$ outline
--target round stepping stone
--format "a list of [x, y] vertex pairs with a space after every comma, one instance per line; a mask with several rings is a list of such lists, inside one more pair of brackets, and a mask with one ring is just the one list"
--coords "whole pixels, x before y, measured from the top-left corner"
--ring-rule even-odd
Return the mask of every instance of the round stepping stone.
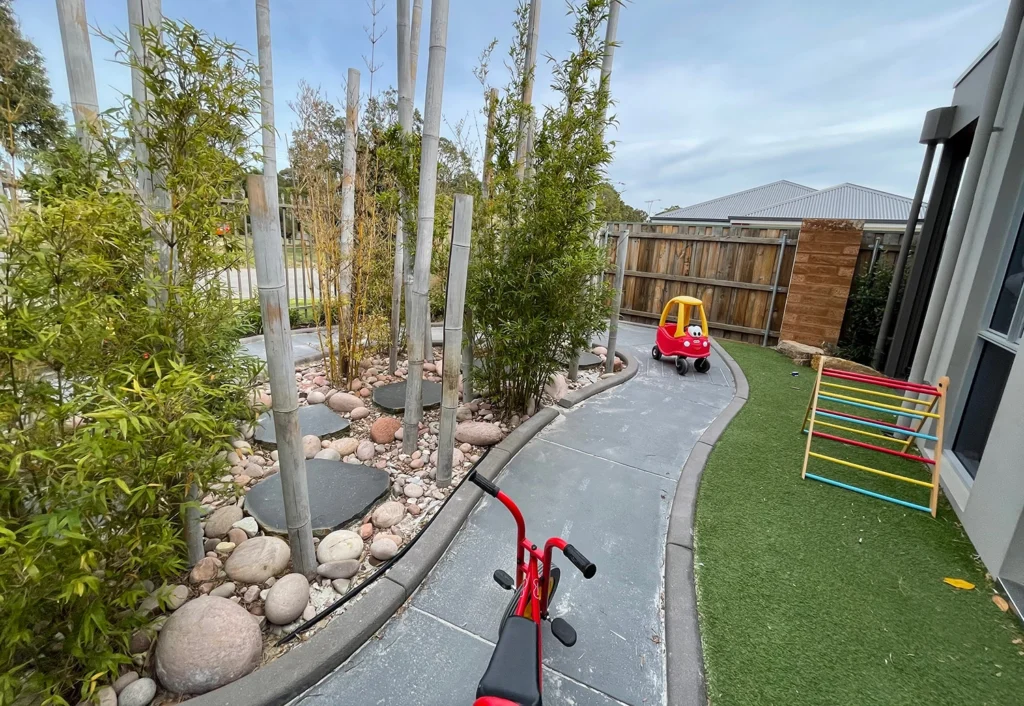
[[[313, 435], [320, 437], [333, 435], [345, 431], [351, 425], [348, 420], [324, 405], [300, 406], [298, 413], [300, 428], [302, 436]], [[260, 416], [255, 433], [256, 441], [267, 444], [276, 444], [276, 436], [272, 412], [267, 412]]]
[[585, 369], [595, 367], [601, 365], [603, 362], [599, 356], [590, 351], [581, 351], [579, 355], [579, 369]]
[[[406, 392], [406, 380], [379, 387], [373, 390], [373, 402], [387, 411], [395, 413], [404, 411]], [[422, 390], [423, 405], [425, 409], [439, 406], [441, 402], [441, 384], [433, 381], [424, 380]]]
[[[360, 464], [352, 464], [319, 459], [306, 460], [306, 467], [313, 531], [331, 531], [365, 514], [389, 489], [389, 476], [387, 472]], [[287, 535], [280, 473], [276, 474], [251, 488], [246, 496], [246, 509], [268, 533]], [[237, 549], [236, 553], [250, 543], [246, 542]]]

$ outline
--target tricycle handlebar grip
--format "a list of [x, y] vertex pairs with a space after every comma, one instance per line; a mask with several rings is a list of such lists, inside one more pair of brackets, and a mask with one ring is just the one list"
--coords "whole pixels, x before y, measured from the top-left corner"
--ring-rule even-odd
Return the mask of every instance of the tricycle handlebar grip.
[[482, 476], [475, 470], [471, 474], [470, 480], [483, 490], [485, 492], [495, 498], [499, 492], [499, 487]]
[[596, 575], [597, 566], [591, 562], [571, 544], [567, 544], [564, 549], [563, 552], [567, 559], [583, 574], [584, 578], [589, 579]]

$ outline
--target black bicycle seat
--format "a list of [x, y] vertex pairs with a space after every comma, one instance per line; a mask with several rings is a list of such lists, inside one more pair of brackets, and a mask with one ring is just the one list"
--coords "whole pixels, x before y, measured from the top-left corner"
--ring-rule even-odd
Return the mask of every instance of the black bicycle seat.
[[538, 629], [533, 620], [518, 616], [510, 616], [505, 623], [487, 669], [477, 688], [477, 697], [497, 697], [525, 706], [542, 706], [538, 669]]

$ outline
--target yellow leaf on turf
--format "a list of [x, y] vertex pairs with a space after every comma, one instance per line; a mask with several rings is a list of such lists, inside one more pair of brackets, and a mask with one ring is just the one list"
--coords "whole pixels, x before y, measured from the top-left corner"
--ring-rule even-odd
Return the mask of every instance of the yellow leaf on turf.
[[948, 577], [943, 579], [944, 583], [959, 589], [968, 590], [974, 590], [975, 585], [962, 579], [956, 578], [950, 578]]
[[1006, 613], [1009, 609], [1009, 605], [1005, 599], [998, 595], [993, 595], [992, 598], [993, 603], [1002, 611]]

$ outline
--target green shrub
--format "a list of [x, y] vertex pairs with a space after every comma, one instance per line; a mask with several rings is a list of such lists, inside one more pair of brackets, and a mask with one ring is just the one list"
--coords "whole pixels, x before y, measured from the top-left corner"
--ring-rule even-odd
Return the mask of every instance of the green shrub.
[[[880, 329], [888, 294], [894, 271], [893, 266], [884, 261], [878, 261], [871, 272], [865, 271], [854, 278], [845, 312], [838, 344], [835, 350], [835, 355], [867, 365], [870, 365], [878, 333]], [[898, 312], [906, 279], [905, 275], [895, 307]]]
[[[135, 193], [137, 164], [128, 156], [130, 100], [113, 122], [104, 118], [96, 136], [103, 149], [86, 156], [70, 138], [37, 159], [41, 170], [23, 180], [32, 205], [3, 204], [11, 216], [0, 224], [0, 468], [0, 676], [0, 706], [22, 698], [61, 705], [89, 697], [130, 661], [127, 647], [131, 633], [153, 618], [139, 612], [146, 582], [175, 582], [187, 565], [186, 534], [198, 526], [185, 520], [194, 496], [222, 473], [225, 452], [239, 425], [255, 421], [246, 399], [260, 364], [237, 353], [241, 319], [217, 272], [236, 265], [241, 250], [231, 236], [217, 236], [216, 225], [230, 220], [232, 208], [221, 201], [242, 181], [257, 99], [254, 67], [237, 50], [186, 25], [164, 22], [162, 39], [152, 30], [143, 31], [147, 49], [160, 59], [163, 73], [147, 72], [150, 169], [165, 170], [168, 203], [145, 218]], [[154, 242], [165, 243], [177, 265], [167, 271], [157, 269]]]
[[571, 352], [585, 348], [607, 317], [607, 286], [590, 284], [606, 265], [606, 253], [592, 241], [598, 224], [590, 205], [611, 157], [605, 137], [608, 85], [591, 80], [601, 64], [604, 45], [597, 34], [607, 14], [607, 0], [588, 0], [571, 6], [575, 20], [573, 34], [578, 46], [566, 60], [553, 63], [553, 88], [560, 101], [545, 111], [536, 135], [531, 174], [522, 182], [517, 177], [515, 154], [519, 121], [533, 119], [528, 108], [521, 103], [527, 9], [525, 3], [519, 5], [516, 24], [518, 38], [511, 51], [512, 81], [498, 103], [495, 122], [492, 197], [478, 207], [475, 215], [473, 251], [468, 297], [483, 363], [478, 389], [487, 389], [509, 413], [523, 411], [540, 395], [548, 378], [565, 363]]

